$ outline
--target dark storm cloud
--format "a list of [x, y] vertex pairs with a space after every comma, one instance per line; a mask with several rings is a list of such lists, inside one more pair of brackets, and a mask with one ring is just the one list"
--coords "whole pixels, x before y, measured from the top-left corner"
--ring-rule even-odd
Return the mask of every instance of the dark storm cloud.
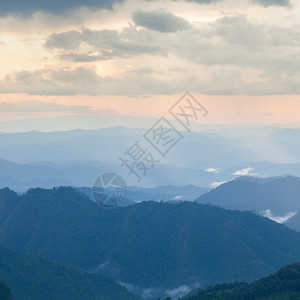
[[265, 7], [274, 6], [286, 6], [286, 7], [291, 5], [290, 0], [251, 0], [251, 2], [259, 4]]
[[162, 32], [174, 32], [181, 31], [187, 29], [191, 27], [189, 22], [182, 18], [176, 16], [168, 12], [162, 11], [157, 11], [147, 12], [137, 11], [133, 16], [133, 20], [136, 25], [141, 26], [147, 28], [151, 30]]
[[0, 6], [0, 16], [4, 16], [10, 14], [16, 14], [24, 16], [28, 16], [35, 12], [39, 11], [43, 11], [54, 14], [61, 14], [73, 9], [83, 6], [91, 8], [97, 8], [112, 9], [113, 5], [117, 3], [123, 2], [123, 0], [50, 0], [52, 1], [46, 0], [2, 0]]

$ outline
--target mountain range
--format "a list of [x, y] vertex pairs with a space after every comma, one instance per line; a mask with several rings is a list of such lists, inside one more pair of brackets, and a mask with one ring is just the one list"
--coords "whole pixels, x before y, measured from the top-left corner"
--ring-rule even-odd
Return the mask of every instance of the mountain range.
[[0, 133], [0, 187], [8, 186], [16, 190], [25, 191], [31, 187], [44, 187], [48, 188], [61, 185], [84, 186], [91, 187], [95, 179], [104, 172], [113, 172], [118, 173], [125, 178], [128, 186], [137, 186], [136, 178], [129, 175], [128, 169], [121, 167], [119, 158], [137, 141], [144, 142], [143, 147], [153, 154], [158, 162], [155, 166], [138, 185], [146, 188], [159, 186], [174, 185], [180, 186], [193, 185], [208, 188], [213, 188], [223, 182], [234, 179], [240, 175], [254, 175], [262, 177], [269, 177], [290, 174], [300, 177], [300, 129], [283, 129], [278, 127], [246, 128], [225, 128], [219, 129], [207, 128], [203, 125], [198, 132], [181, 132], [184, 137], [165, 157], [161, 157], [150, 144], [145, 143], [143, 136], [147, 130], [146, 128], [127, 128], [123, 127], [105, 128], [98, 130], [77, 130], [57, 132], [46, 132]]
[[173, 294], [178, 290], [178, 296], [197, 286], [204, 287], [212, 284], [245, 280], [250, 282], [268, 274], [283, 266], [300, 260], [300, 234], [265, 217], [249, 212], [232, 211], [210, 205], [188, 202], [174, 204], [148, 201], [129, 206], [106, 209], [95, 204], [85, 195], [69, 187], [49, 189], [32, 189], [20, 196], [6, 188], [0, 191], [0, 202], [4, 208], [0, 225], [0, 243], [16, 251], [41, 255], [49, 259], [87, 271], [104, 275], [119, 282], [131, 290], [149, 299], [154, 299], [159, 295]]

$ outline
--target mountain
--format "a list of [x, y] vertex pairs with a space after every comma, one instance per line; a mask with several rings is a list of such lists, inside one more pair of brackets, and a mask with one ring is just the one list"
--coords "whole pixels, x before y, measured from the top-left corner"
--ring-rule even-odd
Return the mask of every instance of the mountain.
[[300, 231], [300, 178], [291, 176], [278, 177], [272, 178], [261, 178], [249, 177], [242, 177], [224, 184], [199, 197], [197, 201], [201, 203], [208, 203], [229, 209], [248, 210], [254, 210], [274, 218], [275, 220], [283, 222], [286, 218], [286, 225], [296, 230]]
[[[29, 254], [19, 254], [7, 249], [0, 247], [0, 277], [6, 282], [13, 292], [16, 300], [51, 300], [55, 299], [60, 300], [77, 300], [87, 299], [108, 300], [138, 300], [141, 299], [128, 292], [125, 288], [114, 282], [105, 278], [98, 274], [89, 274], [71, 267], [64, 266], [52, 261]], [[0, 284], [0, 299], [6, 300], [13, 299], [8, 290], [1, 284]], [[1, 298], [5, 294], [9, 296], [5, 298]]]
[[73, 186], [84, 184], [92, 186], [93, 182], [99, 175], [99, 169], [104, 168], [110, 169], [104, 163], [100, 164], [99, 162], [84, 162], [78, 163], [72, 162], [59, 164], [46, 162], [32, 163], [21, 164], [13, 163], [2, 158], [0, 161], [0, 187], [9, 187], [20, 192], [25, 192], [28, 188], [35, 187], [43, 187], [48, 188], [61, 185], [75, 185]]
[[[184, 138], [168, 155], [168, 164], [192, 168], [201, 165], [207, 165], [207, 162], [214, 162], [216, 168], [226, 165], [230, 166], [248, 161], [257, 162], [263, 161], [277, 163], [299, 162], [300, 134], [300, 129], [287, 129], [265, 126], [260, 128], [239, 126], [239, 128], [231, 128], [221, 125], [217, 128], [213, 129], [201, 124], [198, 132], [183, 132]], [[22, 163], [50, 161], [52, 162], [96, 160], [106, 162], [113, 162], [131, 146], [145, 134], [149, 128], [136, 128], [114, 127], [95, 130], [79, 130], [44, 132], [33, 131], [17, 133], [8, 133], [0, 132], [0, 157], [13, 162]]]
[[[135, 177], [128, 176], [128, 170], [121, 167], [117, 156], [114, 163], [99, 161], [83, 161], [75, 162], [71, 161], [56, 163], [49, 162], [19, 163], [14, 163], [0, 158], [0, 188], [8, 187], [19, 192], [25, 192], [28, 188], [37, 187], [50, 188], [62, 185], [68, 186], [70, 185], [80, 187], [82, 186], [91, 187], [97, 177], [106, 172], [117, 172], [125, 178], [128, 186], [133, 186], [137, 184]], [[144, 187], [150, 187], [167, 185], [191, 185], [198, 186], [202, 183], [207, 187], [215, 176], [202, 170], [194, 170], [173, 165], [159, 164], [146, 176], [142, 182]], [[180, 178], [175, 174], [183, 174]], [[203, 178], [200, 183], [198, 178]]]
[[291, 265], [284, 267], [275, 273], [265, 278], [263, 278], [251, 284], [236, 282], [232, 284], [223, 284], [208, 288], [209, 289], [194, 291], [181, 300], [256, 300], [291, 300], [300, 299], [300, 263], [296, 263]]
[[[214, 129], [201, 123], [198, 132], [182, 132], [184, 137], [168, 154], [165, 158], [160, 156], [149, 143], [143, 144], [143, 148], [151, 152], [159, 162], [154, 167], [140, 183], [144, 187], [152, 187], [166, 185], [173, 185], [182, 186], [191, 184], [207, 188], [214, 187], [221, 182], [231, 180], [237, 177], [241, 170], [252, 169], [251, 173], [261, 176], [279, 176], [285, 174], [300, 176], [300, 129], [293, 130], [269, 127], [247, 127], [231, 128], [222, 125]], [[147, 132], [147, 128], [135, 128], [115, 127], [96, 130], [76, 130], [57, 132], [39, 132], [35, 131], [19, 133], [0, 133], [0, 187], [7, 186], [22, 192], [31, 187], [51, 187], [60, 185], [85, 186], [90, 187], [98, 176], [105, 172], [115, 172], [126, 178], [128, 187], [136, 185], [136, 177], [128, 175], [128, 169], [121, 166], [119, 158], [137, 141], [144, 141], [143, 135]]]
[[[242, 280], [252, 281], [269, 274], [284, 265], [300, 260], [300, 234], [278, 223], [250, 212], [229, 211], [219, 207], [190, 202], [175, 204], [148, 201], [129, 206], [106, 209], [98, 206], [86, 196], [71, 188], [61, 187], [49, 190], [43, 189], [32, 189], [22, 196], [13, 195], [18, 198], [17, 204], [6, 212], [8, 216], [0, 223], [0, 243], [14, 250], [34, 253], [86, 270], [100, 273], [116, 280], [132, 290], [143, 294], [147, 291], [149, 297], [166, 294], [183, 285], [190, 287]], [[12, 197], [7, 191], [5, 197]]]

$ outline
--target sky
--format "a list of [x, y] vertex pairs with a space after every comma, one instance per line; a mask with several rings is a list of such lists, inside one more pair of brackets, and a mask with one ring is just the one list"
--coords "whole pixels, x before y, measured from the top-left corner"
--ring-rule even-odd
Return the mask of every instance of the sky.
[[205, 124], [257, 124], [298, 126], [300, 111], [300, 1], [292, 0], [156, 0], [139, 1], [133, 0], [70, 0], [62, 1], [10, 0], [0, 4], [0, 131], [48, 130], [85, 129], [112, 126], [146, 127], [155, 119], [166, 114], [171, 106], [187, 91], [191, 92], [209, 113], [198, 122]]

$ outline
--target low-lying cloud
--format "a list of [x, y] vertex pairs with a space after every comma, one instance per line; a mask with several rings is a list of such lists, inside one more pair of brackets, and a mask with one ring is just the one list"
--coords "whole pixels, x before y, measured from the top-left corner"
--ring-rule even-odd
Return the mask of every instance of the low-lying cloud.
[[223, 181], [219, 182], [214, 182], [210, 184], [211, 188], [213, 188], [213, 189], [218, 187], [223, 184], [227, 183], [229, 181]]
[[135, 294], [139, 295], [144, 299], [152, 299], [160, 297], [171, 297], [172, 299], [176, 299], [179, 297], [185, 296], [187, 294], [192, 290], [198, 287], [199, 287], [199, 283], [195, 283], [191, 285], [184, 285], [177, 287], [172, 288], [174, 289], [168, 289], [161, 287], [153, 287], [145, 288], [128, 283], [118, 282], [123, 286], [124, 286], [131, 292]]
[[218, 169], [211, 167], [212, 168], [208, 168], [204, 171], [211, 173], [219, 173], [219, 169]]
[[256, 173], [252, 173], [250, 172], [254, 169], [250, 167], [246, 168], [240, 170], [237, 170], [237, 171], [233, 173], [233, 175], [238, 176], [253, 176], [257, 175]]
[[262, 216], [266, 217], [278, 223], [282, 223], [281, 224], [286, 222], [297, 214], [297, 212], [288, 212], [286, 215], [282, 216], [278, 216], [274, 215], [270, 209], [268, 209], [261, 212]]

